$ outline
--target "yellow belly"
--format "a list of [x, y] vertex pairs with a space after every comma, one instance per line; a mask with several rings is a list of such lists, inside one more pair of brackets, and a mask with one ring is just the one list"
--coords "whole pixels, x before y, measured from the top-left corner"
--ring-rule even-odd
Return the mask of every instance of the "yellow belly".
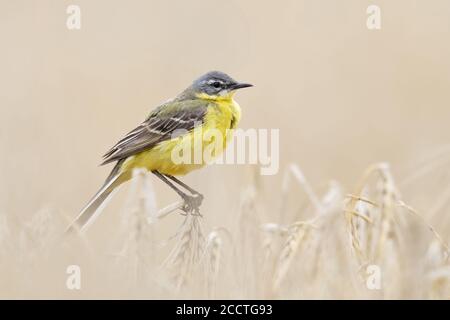
[[[130, 172], [136, 168], [145, 168], [150, 171], [158, 171], [161, 173], [171, 175], [184, 175], [194, 170], [204, 166], [224, 151], [231, 136], [232, 131], [236, 126], [240, 119], [240, 107], [233, 99], [226, 101], [216, 101], [211, 103], [205, 116], [203, 125], [198, 127], [186, 134], [160, 143], [149, 150], [144, 151], [128, 158], [122, 166], [121, 171]], [[185, 151], [190, 150], [190, 157], [187, 157]]]

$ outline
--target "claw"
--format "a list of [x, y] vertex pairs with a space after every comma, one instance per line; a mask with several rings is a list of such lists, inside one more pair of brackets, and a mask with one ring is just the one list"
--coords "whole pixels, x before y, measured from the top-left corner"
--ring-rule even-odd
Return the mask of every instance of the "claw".
[[181, 209], [187, 214], [191, 214], [201, 216], [199, 209], [201, 205], [203, 200], [203, 197], [200, 193], [199, 195], [191, 196], [187, 195], [183, 196], [184, 204], [182, 208]]

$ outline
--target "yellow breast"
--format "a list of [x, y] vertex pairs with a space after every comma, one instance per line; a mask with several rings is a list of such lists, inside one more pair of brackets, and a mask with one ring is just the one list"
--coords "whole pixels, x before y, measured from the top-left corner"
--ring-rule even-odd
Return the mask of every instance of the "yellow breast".
[[208, 107], [208, 111], [205, 117], [204, 126], [203, 124], [204, 130], [212, 129], [219, 130], [225, 134], [226, 132], [235, 128], [240, 120], [241, 114], [241, 109], [239, 105], [232, 99], [230, 100], [219, 100], [214, 102]]
[[[187, 134], [160, 143], [151, 149], [140, 153], [126, 160], [121, 170], [131, 170], [138, 167], [143, 167], [150, 171], [156, 170], [164, 174], [173, 175], [183, 175], [191, 171], [202, 167], [223, 152], [232, 134], [232, 129], [235, 129], [240, 120], [241, 114], [240, 106], [232, 98], [228, 99], [218, 99], [210, 102], [202, 125], [197, 127]], [[185, 157], [187, 149], [191, 152], [190, 158]], [[180, 162], [180, 153], [185, 161]]]

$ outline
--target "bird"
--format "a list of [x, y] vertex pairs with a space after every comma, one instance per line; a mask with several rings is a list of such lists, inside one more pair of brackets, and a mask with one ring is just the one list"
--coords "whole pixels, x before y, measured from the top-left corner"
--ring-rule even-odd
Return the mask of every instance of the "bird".
[[[174, 154], [192, 150], [193, 141], [202, 133], [214, 130], [222, 140], [219, 147], [213, 148], [212, 157], [217, 157], [226, 147], [227, 143], [230, 139], [230, 134], [237, 126], [241, 117], [241, 109], [239, 105], [233, 98], [237, 90], [253, 86], [252, 84], [236, 81], [224, 72], [216, 71], [210, 71], [193, 81], [192, 84], [174, 98], [156, 107], [141, 124], [127, 134], [112, 147], [103, 157], [102, 165], [116, 163], [101, 187], [66, 230], [66, 234], [76, 230], [82, 232], [92, 223], [100, 212], [103, 204], [119, 186], [133, 177], [133, 169], [144, 169], [152, 173], [177, 193], [183, 200], [182, 210], [186, 213], [199, 213], [199, 208], [203, 200], [203, 195], [180, 180], [175, 176], [183, 176], [194, 170], [202, 168], [207, 164], [205, 160], [184, 162], [174, 161]], [[214, 139], [201, 140], [200, 147], [207, 147], [215, 144]]]

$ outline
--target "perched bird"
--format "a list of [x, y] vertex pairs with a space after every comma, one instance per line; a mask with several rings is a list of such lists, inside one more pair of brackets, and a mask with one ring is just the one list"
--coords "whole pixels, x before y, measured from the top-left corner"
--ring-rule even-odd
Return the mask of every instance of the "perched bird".
[[[213, 129], [220, 134], [223, 141], [219, 149], [226, 147], [229, 131], [236, 128], [241, 116], [240, 106], [233, 99], [236, 90], [253, 86], [246, 83], [239, 83], [223, 72], [213, 71], [207, 73], [194, 81], [191, 85], [176, 97], [153, 110], [143, 123], [131, 131], [105, 154], [103, 164], [117, 162], [101, 188], [88, 203], [66, 231], [77, 229], [82, 231], [92, 222], [97, 214], [101, 205], [119, 185], [131, 179], [133, 170], [137, 168], [144, 168], [154, 174], [168, 185], [180, 195], [184, 201], [183, 211], [196, 213], [204, 198], [201, 194], [179, 180], [175, 176], [184, 175], [205, 165], [205, 161], [178, 162], [173, 160], [174, 149], [191, 150], [198, 135]], [[214, 139], [200, 140], [203, 148], [215, 143]], [[216, 156], [223, 150], [215, 150], [212, 156]], [[188, 191], [191, 195], [183, 191], [179, 187]]]

